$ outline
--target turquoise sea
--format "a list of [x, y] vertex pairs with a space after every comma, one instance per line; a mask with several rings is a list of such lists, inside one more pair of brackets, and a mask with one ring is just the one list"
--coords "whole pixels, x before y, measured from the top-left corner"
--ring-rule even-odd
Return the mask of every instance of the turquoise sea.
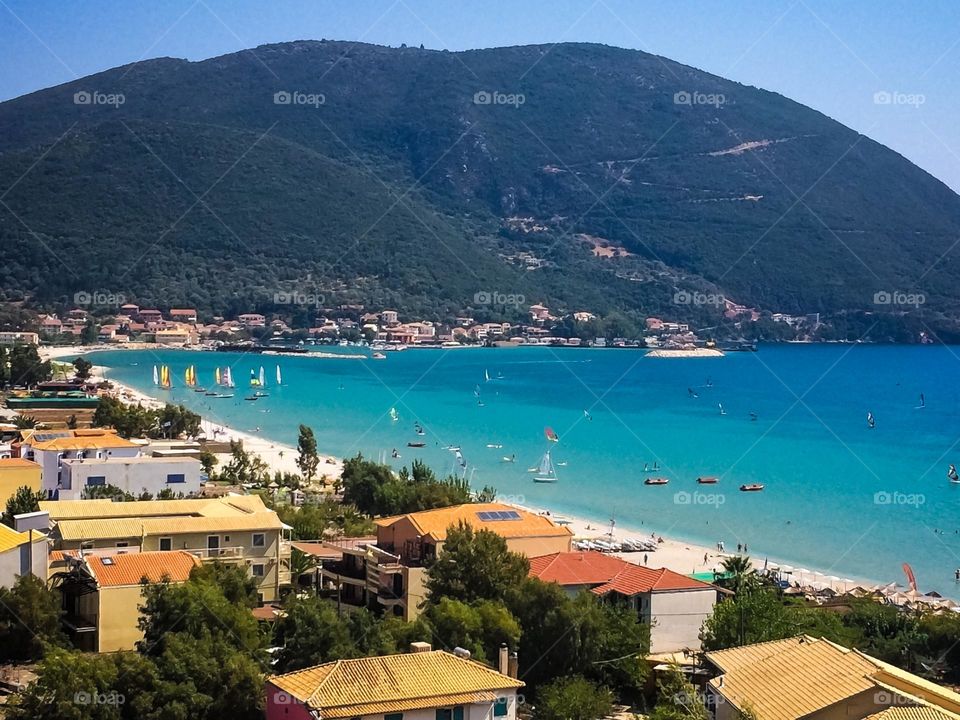
[[[442, 474], [457, 469], [448, 445], [460, 445], [474, 489], [489, 484], [513, 500], [606, 523], [614, 516], [618, 525], [711, 545], [723, 539], [727, 550], [746, 542], [753, 557], [774, 559], [844, 577], [903, 582], [902, 563], [912, 565], [922, 590], [960, 596], [953, 571], [960, 566], [960, 486], [947, 482], [947, 465], [960, 462], [960, 351], [951, 347], [807, 345], [777, 345], [715, 359], [645, 359], [642, 351], [537, 348], [417, 350], [390, 353], [384, 361], [175, 351], [116, 351], [95, 353], [90, 360], [111, 368], [108, 377], [183, 404], [217, 422], [295, 445], [299, 422], [314, 427], [321, 451], [345, 457], [361, 452], [399, 466], [420, 457]], [[212, 399], [185, 389], [182, 379], [186, 365], [195, 364], [201, 384], [212, 386], [215, 366], [231, 365], [238, 385], [234, 399]], [[552, 427], [561, 439], [551, 446], [560, 482], [536, 485], [527, 469], [536, 465], [547, 448], [543, 428]], [[269, 398], [244, 402], [250, 369], [265, 366]], [[177, 387], [163, 392], [152, 387], [154, 364], [169, 364]], [[644, 486], [644, 464], [657, 461], [668, 486]], [[764, 483], [763, 493], [738, 492], [743, 483]], [[720, 476], [717, 486], [697, 486], [697, 476]], [[273, 383], [277, 363], [282, 367], [283, 386]], [[405, 447], [418, 439], [427, 442], [422, 450]], [[423, 438], [414, 434], [415, 421], [426, 429]], [[876, 417], [875, 428], [867, 427], [867, 411]], [[396, 407], [400, 420], [391, 422], [390, 408]]]

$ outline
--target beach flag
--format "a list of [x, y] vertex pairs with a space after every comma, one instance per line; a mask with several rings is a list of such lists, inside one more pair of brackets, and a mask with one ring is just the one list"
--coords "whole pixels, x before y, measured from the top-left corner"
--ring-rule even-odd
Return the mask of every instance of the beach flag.
[[559, 442], [559, 437], [556, 433], [552, 428], [548, 426], [549, 427], [545, 427], [544, 432], [546, 439], [551, 442]]
[[905, 574], [907, 578], [909, 586], [913, 591], [917, 592], [917, 584], [915, 576], [913, 571], [911, 567], [908, 563], [903, 563], [902, 567]]

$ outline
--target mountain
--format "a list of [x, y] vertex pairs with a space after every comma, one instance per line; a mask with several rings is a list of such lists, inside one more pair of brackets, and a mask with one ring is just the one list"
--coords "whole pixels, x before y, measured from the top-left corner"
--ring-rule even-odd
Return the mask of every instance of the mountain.
[[[651, 314], [725, 328], [719, 297], [768, 312], [821, 313], [837, 334], [914, 340], [921, 330], [953, 338], [960, 310], [952, 279], [959, 268], [960, 196], [896, 153], [801, 104], [646, 53], [582, 43], [452, 52], [325, 41], [302, 41], [262, 47], [200, 62], [164, 58], [124, 66], [0, 104], [0, 188], [12, 188], [0, 196], [0, 286], [11, 299], [27, 293], [35, 303], [67, 302], [76, 291], [104, 290], [158, 306], [193, 305], [210, 314], [257, 308], [278, 313], [277, 293], [308, 295], [325, 306], [357, 301], [375, 308], [393, 306], [439, 320], [464, 310], [485, 318], [518, 313], [520, 308], [482, 305], [489, 297], [518, 296], [562, 310], [619, 311], [635, 321]], [[913, 305], [897, 304], [909, 292]]]

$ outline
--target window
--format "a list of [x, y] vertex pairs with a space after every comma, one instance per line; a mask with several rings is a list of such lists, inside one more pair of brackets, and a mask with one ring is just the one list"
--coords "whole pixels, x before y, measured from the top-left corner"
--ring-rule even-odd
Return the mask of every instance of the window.
[[403, 720], [403, 713], [392, 713], [384, 715], [384, 720]]
[[254, 533], [252, 536], [252, 547], [265, 547], [265, 533]]
[[436, 720], [464, 720], [464, 710], [463, 706], [457, 706], [452, 708], [442, 708], [436, 710]]
[[252, 575], [255, 577], [264, 577], [264, 564], [253, 564], [252, 567]]
[[93, 541], [82, 541], [80, 545], [80, 550], [90, 550], [94, 549], [94, 545]]
[[181, 483], [179, 484], [185, 483], [185, 475], [181, 473], [179, 474], [167, 474], [166, 483], [168, 484]]
[[215, 550], [219, 549], [220, 545], [220, 540], [219, 536], [208, 536], [207, 541], [207, 550]]
[[172, 550], [172, 538], [168, 537], [163, 537], [159, 539], [159, 551], [168, 551]]
[[118, 548], [124, 548], [129, 546], [129, 543], [125, 541], [118, 541], [120, 542], [116, 542], [115, 546]]
[[90, 476], [87, 480], [87, 486], [102, 486], [106, 485], [106, 480], [105, 476]]
[[494, 707], [494, 717], [505, 717], [508, 715], [509, 703], [509, 699], [506, 697], [498, 697], [495, 702]]

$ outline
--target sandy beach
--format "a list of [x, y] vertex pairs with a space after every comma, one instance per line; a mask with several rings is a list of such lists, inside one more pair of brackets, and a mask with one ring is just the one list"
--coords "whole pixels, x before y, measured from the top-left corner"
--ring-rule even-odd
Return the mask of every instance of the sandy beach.
[[[206, 415], [200, 422], [207, 439], [223, 442], [242, 441], [246, 451], [258, 455], [274, 472], [299, 473], [296, 463], [298, 453], [294, 446], [276, 442], [254, 433], [237, 430]], [[107, 380], [114, 385], [116, 397], [129, 404], [139, 404], [147, 408], [161, 408], [166, 404], [163, 400], [146, 394], [109, 377], [109, 368], [94, 365], [90, 375], [96, 379]], [[117, 348], [111, 346], [70, 346], [66, 347], [46, 347], [39, 349], [43, 359], [57, 359], [70, 358], [98, 350]], [[317, 479], [325, 479], [325, 484], [330, 484], [342, 474], [343, 464], [342, 459], [321, 451]], [[218, 453], [217, 457], [221, 466], [230, 460], [230, 453]]]
[[[648, 552], [619, 552], [615, 554], [630, 562], [648, 565], [652, 567], [665, 567], [683, 574], [721, 571], [723, 559], [737, 554], [735, 544], [731, 547], [728, 539], [717, 538], [725, 542], [722, 552], [718, 546], [711, 547], [664, 536], [639, 527], [605, 524], [555, 512], [547, 507], [529, 507], [517, 498], [507, 497], [500, 500], [529, 511], [550, 515], [570, 527], [576, 540], [622, 540], [628, 538], [657, 540], [656, 549]], [[206, 438], [222, 441], [241, 440], [246, 450], [259, 456], [275, 471], [297, 473], [295, 447], [273, 441], [250, 432], [237, 430], [209, 415], [201, 419]], [[797, 567], [763, 553], [762, 548], [748, 548], [755, 570], [781, 568], [790, 580], [802, 586], [830, 587], [841, 593], [854, 587], [874, 587], [885, 583], [860, 577], [838, 577], [826, 571]], [[162, 407], [165, 402], [109, 378], [109, 368], [94, 366], [94, 377], [109, 379], [115, 385], [117, 396], [125, 402], [140, 403], [145, 407]], [[343, 460], [321, 452], [318, 476], [331, 482], [342, 474]], [[46, 358], [67, 358], [102, 349], [104, 346], [82, 347], [41, 347], [41, 355]], [[719, 351], [700, 349], [696, 351], [663, 351], [684, 353], [702, 351], [723, 356]], [[229, 461], [229, 454], [218, 455], [221, 464]]]

